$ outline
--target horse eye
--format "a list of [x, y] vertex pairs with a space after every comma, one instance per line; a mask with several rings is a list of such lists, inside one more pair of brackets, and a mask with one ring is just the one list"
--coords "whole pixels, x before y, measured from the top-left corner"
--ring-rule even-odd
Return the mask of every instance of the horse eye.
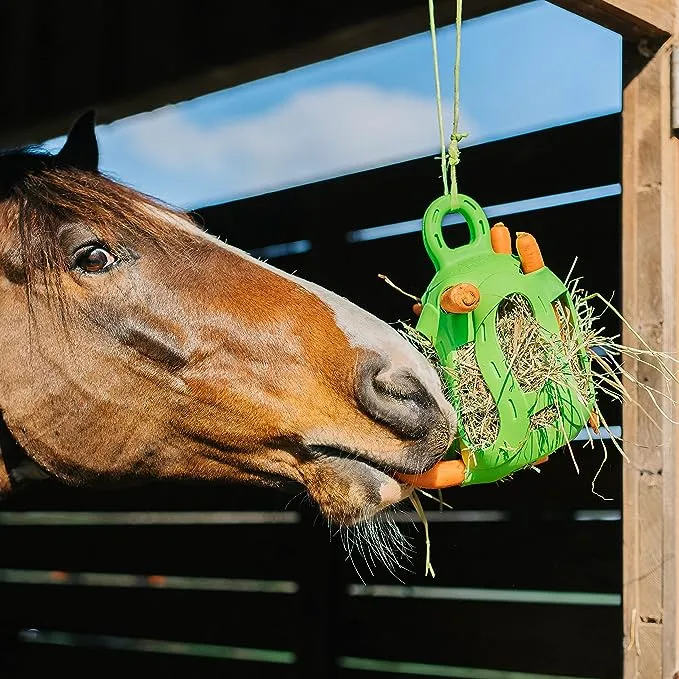
[[97, 273], [103, 271], [116, 261], [116, 258], [108, 251], [102, 247], [94, 247], [86, 250], [76, 258], [76, 266], [84, 272], [93, 273]]

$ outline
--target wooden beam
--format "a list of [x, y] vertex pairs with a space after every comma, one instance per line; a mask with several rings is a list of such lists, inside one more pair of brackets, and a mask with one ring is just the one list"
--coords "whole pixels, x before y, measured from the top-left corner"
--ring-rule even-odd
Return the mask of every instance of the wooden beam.
[[[422, 158], [340, 176], [198, 209], [196, 213], [210, 231], [247, 250], [302, 239], [316, 240], [322, 235], [332, 234], [342, 241], [348, 231], [419, 219], [440, 190], [440, 164], [431, 154]], [[462, 179], [466, 191], [485, 206], [620, 183], [620, 115], [614, 114], [468, 147], [464, 151], [464, 173]], [[569, 154], [576, 143], [587, 149], [592, 159], [580, 167], [570, 160]], [[390, 186], [390, 200], [384, 205], [370, 200], [385, 188]], [[488, 179], [488, 168], [494, 167], [492, 183]], [[309, 225], [323, 223], [321, 233]], [[501, 158], [512, 158], [512, 163], [500, 163]], [[565, 159], [559, 163], [551, 162], [555, 158]], [[357, 213], [356, 204], [363, 206]], [[611, 239], [608, 230], [604, 238]]]
[[[634, 68], [624, 90], [623, 114], [623, 313], [628, 320], [655, 349], [672, 354], [677, 350], [677, 301], [679, 294], [677, 263], [679, 204], [679, 141], [672, 136], [670, 120], [670, 47], [669, 43], [645, 63]], [[623, 410], [623, 436], [630, 463], [623, 466], [623, 595], [625, 679], [647, 679], [674, 676], [679, 669], [679, 643], [677, 585], [677, 560], [679, 517], [679, 465], [679, 433], [676, 426], [659, 416], [655, 425], [642, 413], [642, 407], [653, 413], [653, 405], [644, 391], [628, 384], [632, 396], [641, 406], [628, 401]], [[641, 364], [630, 362], [626, 367], [641, 383], [663, 391], [664, 384], [658, 373]], [[631, 65], [640, 58], [635, 45], [626, 44], [626, 61]], [[622, 336], [625, 344], [634, 345], [636, 341], [629, 331]], [[666, 399], [661, 405], [671, 414], [672, 406]]]
[[674, 0], [550, 0], [555, 4], [619, 33], [628, 39], [637, 42], [642, 39], [654, 41], [665, 41], [673, 31], [675, 4]]
[[[154, 43], [153, 33], [143, 58], [138, 54], [140, 41], [122, 45], [121, 50], [130, 52], [127, 59], [135, 64], [135, 57], [142, 58], [138, 68], [146, 72], [147, 83], [145, 89], [123, 96], [111, 96], [112, 84], [101, 88], [98, 96], [78, 107], [96, 107], [99, 123], [107, 123], [129, 116], [217, 91], [402, 38], [429, 30], [426, 3], [419, 0], [399, 3], [408, 7], [400, 11], [366, 12], [371, 18], [334, 30], [314, 30], [314, 35], [305, 35], [294, 44], [277, 49], [266, 49], [267, 40], [266, 25], [258, 39], [262, 46], [253, 57], [241, 59], [226, 58], [217, 48], [217, 56], [186, 76], [159, 82], [149, 67], [160, 52], [166, 60], [167, 45]], [[0, 148], [40, 142], [66, 133], [73, 121], [73, 102], [65, 101], [60, 113], [40, 118], [38, 123], [13, 128], [5, 126], [0, 132]], [[465, 0], [464, 11], [465, 20], [474, 18], [522, 4], [528, 0]], [[437, 0], [437, 24], [446, 25], [455, 21], [455, 0]], [[80, 64], [66, 64], [62, 76], [64, 82], [82, 81], [78, 76]], [[113, 76], [100, 68], [95, 80], [106, 81]], [[127, 76], [115, 59], [116, 76]], [[59, 92], [63, 83], [54, 81], [51, 85], [54, 92]], [[32, 55], [39, 62], [42, 55]], [[88, 87], [90, 81], [83, 81], [83, 86]]]

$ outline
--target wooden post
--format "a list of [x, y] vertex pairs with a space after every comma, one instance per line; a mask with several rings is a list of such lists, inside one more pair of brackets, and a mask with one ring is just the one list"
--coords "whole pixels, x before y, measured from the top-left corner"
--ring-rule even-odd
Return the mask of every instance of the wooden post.
[[[671, 48], [679, 45], [679, 0], [552, 0], [553, 2], [620, 33], [628, 41], [624, 47], [623, 142], [623, 314], [653, 348], [676, 356], [679, 345], [679, 272], [676, 259], [679, 251], [679, 143], [671, 128]], [[623, 466], [623, 575], [624, 679], [679, 679], [679, 459], [679, 427], [659, 416], [655, 426], [642, 411], [654, 412], [654, 406], [644, 392], [628, 384], [633, 402], [628, 402], [623, 409], [623, 436], [630, 463]], [[637, 380], [662, 392], [665, 386], [657, 372], [643, 365], [630, 363], [626, 366]], [[679, 415], [667, 400], [660, 405], [677, 420]], [[636, 343], [632, 333], [624, 331], [623, 342], [632, 346]]]
[[[653, 348], [673, 354], [677, 352], [679, 285], [677, 266], [677, 247], [679, 243], [679, 143], [671, 131], [670, 68], [671, 44], [667, 44], [651, 57], [641, 55], [638, 44], [625, 44], [626, 80], [623, 103], [623, 314]], [[625, 679], [672, 679], [679, 670], [678, 577], [676, 553], [679, 542], [679, 464], [679, 432], [677, 427], [661, 417], [653, 424], [637, 405], [629, 403], [623, 408], [623, 436], [630, 463], [623, 466], [623, 605]], [[641, 364], [629, 363], [628, 367], [641, 382], [663, 391], [662, 381], [656, 372]], [[631, 393], [647, 411], [653, 412], [653, 405], [641, 389]], [[627, 330], [623, 336], [625, 344], [636, 345], [634, 337]], [[670, 403], [664, 402], [663, 407], [671, 413]]]
[[675, 0], [552, 0], [552, 2], [621, 34], [626, 38], [636, 42], [642, 39], [649, 41], [663, 41], [673, 32], [674, 10]]

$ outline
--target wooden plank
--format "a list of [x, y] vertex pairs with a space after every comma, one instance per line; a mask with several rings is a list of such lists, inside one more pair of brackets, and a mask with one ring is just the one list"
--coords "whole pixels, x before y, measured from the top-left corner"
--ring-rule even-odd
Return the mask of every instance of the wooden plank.
[[[626, 62], [635, 64], [624, 91], [623, 104], [623, 311], [631, 323], [640, 330], [654, 348], [671, 353], [676, 351], [677, 246], [678, 144], [670, 128], [670, 50], [665, 47], [646, 63], [638, 64], [639, 56], [632, 46], [626, 45]], [[623, 426], [626, 438], [645, 443], [644, 447], [629, 449], [631, 464], [624, 467], [624, 576], [625, 678], [671, 676], [679, 669], [677, 578], [677, 430], [663, 419], [658, 427], [652, 426], [636, 407], [629, 405], [623, 410]], [[633, 363], [627, 367], [637, 378], [653, 388], [663, 388], [662, 381], [657, 374]], [[647, 408], [651, 403], [644, 393], [631, 385], [633, 395]], [[634, 338], [625, 333], [626, 343], [634, 343]]]
[[[207, 229], [241, 248], [248, 249], [310, 238], [314, 247], [329, 240], [338, 245], [349, 231], [421, 218], [427, 206], [441, 192], [440, 163], [432, 156], [200, 209], [197, 213]], [[620, 116], [610, 115], [476, 146], [465, 149], [459, 173], [461, 189], [485, 206], [618, 183], [620, 179]], [[579, 163], [577, 170], [562, 159], [572, 157], [573, 145], [582, 145], [590, 154], [587, 163]], [[386, 195], [390, 198], [386, 201], [377, 198]]]
[[83, 634], [113, 635], [136, 638], [286, 650], [292, 650], [296, 643], [296, 627], [289, 621], [298, 619], [299, 609], [297, 595], [285, 594], [157, 589], [146, 589], [37, 585], [10, 585], [0, 584], [0, 595], [4, 604], [0, 613], [0, 629], [19, 631], [23, 629], [51, 630]]
[[[140, 12], [134, 4], [105, 4], [101, 12], [81, 11], [59, 31], [58, 40], [80, 46], [83, 35], [95, 35], [100, 44], [107, 42], [119, 57], [98, 60], [96, 77], [86, 79], [93, 54], [61, 54], [36, 45], [34, 67], [22, 68], [23, 60], [13, 62], [23, 82], [35, 82], [40, 70], [50, 66], [53, 97], [36, 107], [26, 105], [32, 88], [25, 89], [26, 99], [13, 97], [0, 112], [0, 147], [37, 142], [63, 134], [70, 127], [73, 110], [96, 106], [102, 123], [220, 90], [428, 30], [426, 7], [418, 0], [374, 0], [370, 3], [348, 0], [340, 5], [322, 4], [305, 0], [282, 4], [276, 0], [263, 0], [255, 6], [245, 3], [193, 3], [186, 0], [171, 0], [164, 5], [162, 30], [158, 30], [158, 14]], [[465, 20], [521, 4], [524, 0], [465, 0]], [[441, 24], [454, 21], [455, 0], [438, 0], [436, 13]], [[64, 81], [81, 83], [76, 97], [64, 97], [59, 94]], [[57, 15], [73, 3], [51, 2]], [[257, 26], [257, 39], [242, 27]], [[22, 26], [22, 33], [31, 34], [35, 25]], [[167, 60], [175, 63], [173, 70], [164, 66]], [[128, 25], [135, 25], [135, 31], [128, 34]], [[168, 41], [168, 34], [182, 37]], [[141, 69], [144, 78], [134, 76]]]
[[644, 649], [645, 652], [639, 652], [638, 662], [639, 666], [638, 677], [662, 677], [663, 637], [663, 631], [662, 626], [652, 622], [642, 622], [637, 626], [638, 642], [639, 649]]
[[57, 673], [70, 679], [118, 679], [122, 676], [173, 679], [223, 679], [228, 676], [240, 679], [297, 679], [297, 670], [294, 664], [276, 664], [260, 662], [252, 662], [186, 655], [149, 653], [108, 649], [55, 646], [39, 646], [35, 644], [24, 644], [11, 657], [3, 656], [3, 679], [29, 679], [48, 676]]
[[303, 548], [302, 533], [299, 525], [263, 525], [244, 524], [240, 525], [72, 526], [0, 526], [0, 542], [3, 546], [0, 562], [0, 569], [44, 569], [52, 571], [119, 573], [226, 578], [295, 580], [299, 569], [299, 553]]
[[246, 510], [283, 511], [287, 509], [296, 510], [301, 501], [299, 497], [300, 487], [296, 486], [283, 490], [236, 484], [217, 485], [206, 483], [152, 483], [113, 490], [70, 488], [54, 481], [29, 486], [4, 501], [0, 507], [2, 511], [50, 510], [65, 511], [103, 510], [108, 511], [143, 510], [230, 511]]
[[[413, 546], [414, 557], [407, 570], [397, 572], [406, 587], [439, 587], [576, 592], [604, 592], [616, 594], [621, 593], [621, 521], [532, 520], [512, 517], [494, 522], [456, 522], [446, 523], [433, 521], [440, 516], [432, 506], [433, 519], [429, 526], [432, 549], [432, 560], [437, 574], [434, 580], [424, 576], [424, 543], [423, 528], [419, 521], [412, 524], [399, 524]], [[354, 554], [356, 569], [349, 561], [345, 565], [345, 577], [350, 582], [360, 584], [358, 570], [368, 586], [378, 585], [399, 586], [394, 576], [384, 568], [373, 569], [372, 576], [358, 554]]]
[[675, 0], [551, 0], [554, 4], [559, 5], [583, 17], [619, 33], [629, 40], [638, 41], [645, 38], [656, 41], [665, 41], [672, 32], [674, 19], [675, 5]]
[[357, 597], [348, 601], [342, 616], [344, 633], [342, 637], [342, 654], [347, 656], [481, 668], [497, 670], [618, 679], [621, 670], [620, 629], [620, 608], [609, 607], [423, 600], [409, 599], [370, 599]]

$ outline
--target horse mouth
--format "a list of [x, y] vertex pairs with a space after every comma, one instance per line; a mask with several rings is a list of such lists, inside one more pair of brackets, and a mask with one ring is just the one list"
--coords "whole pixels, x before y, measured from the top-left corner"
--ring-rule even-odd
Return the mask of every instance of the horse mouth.
[[[395, 504], [409, 497], [413, 490], [411, 486], [397, 479], [395, 474], [412, 472], [412, 467], [403, 467], [377, 461], [358, 451], [327, 445], [310, 445], [305, 447], [311, 459], [320, 466], [330, 466], [337, 476], [349, 483], [361, 486], [366, 494], [366, 503], [364, 511], [370, 508], [364, 518], [379, 512], [389, 506]], [[354, 522], [344, 519], [345, 524]], [[432, 459], [432, 465], [436, 462]]]
[[328, 461], [335, 459], [342, 460], [349, 460], [361, 463], [382, 474], [393, 478], [396, 473], [407, 473], [405, 469], [398, 468], [393, 465], [379, 462], [359, 451], [344, 448], [339, 446], [319, 445], [308, 445], [304, 447], [313, 459]]

